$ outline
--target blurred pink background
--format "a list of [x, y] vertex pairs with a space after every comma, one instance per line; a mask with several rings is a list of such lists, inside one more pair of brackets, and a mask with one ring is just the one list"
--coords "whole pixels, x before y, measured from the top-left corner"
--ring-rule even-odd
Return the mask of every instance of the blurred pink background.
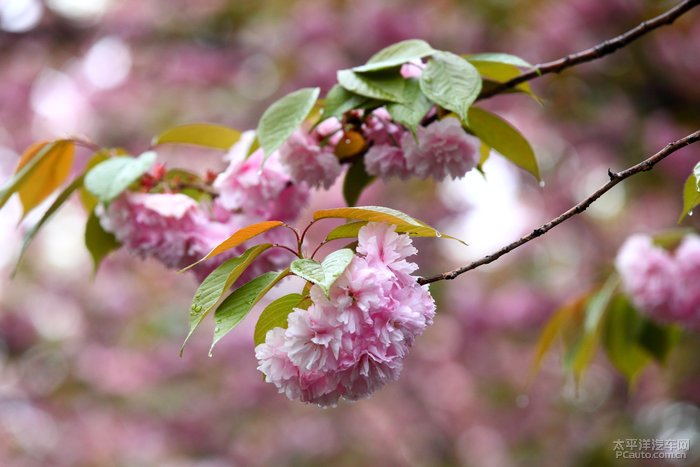
[[[652, 233], [675, 226], [680, 211], [682, 182], [700, 157], [699, 145], [679, 151], [657, 168], [614, 189], [584, 214], [494, 264], [431, 288], [439, 304], [435, 324], [416, 342], [400, 380], [364, 401], [325, 410], [286, 400], [256, 372], [252, 335], [256, 316], [250, 316], [207, 358], [211, 322], [197, 333], [181, 359], [177, 354], [186, 333], [190, 299], [197, 285], [193, 278], [119, 252], [109, 257], [93, 279], [89, 255], [82, 244], [85, 215], [78, 203], [68, 205], [38, 236], [15, 280], [9, 278], [21, 243], [18, 199], [0, 209], [0, 466], [400, 466], [615, 466], [613, 440], [631, 438], [691, 439], [686, 466], [700, 460], [700, 339], [687, 333], [666, 368], [649, 368], [633, 392], [603, 358], [596, 360], [577, 391], [553, 353], [536, 379], [528, 379], [535, 343], [544, 321], [565, 300], [588, 289], [612, 269], [611, 260], [625, 237], [636, 232]], [[672, 6], [672, 2], [617, 0], [456, 1], [224, 1], [0, 0], [0, 180], [10, 175], [22, 150], [34, 140], [80, 135], [102, 144], [123, 146], [138, 154], [160, 130], [186, 122], [209, 121], [244, 129], [253, 127], [264, 108], [279, 96], [303, 85], [332, 86], [336, 69], [363, 63], [373, 52], [395, 41], [416, 37], [457, 53], [510, 52], [536, 64], [594, 45]], [[375, 183], [361, 198], [361, 204], [383, 204], [412, 214], [469, 243], [419, 239], [421, 273], [426, 276], [457, 267], [497, 249], [573, 205], [606, 181], [608, 168], [619, 171], [700, 127], [700, 60], [700, 11], [693, 11], [681, 20], [602, 60], [539, 79], [532, 84], [545, 106], [519, 95], [496, 97], [483, 104], [507, 117], [534, 145], [546, 183], [544, 188], [494, 155], [485, 165], [486, 179], [475, 172], [452, 182]], [[169, 147], [159, 155], [170, 166], [222, 168], [219, 154]], [[317, 194], [299, 223], [306, 223], [314, 208], [342, 205], [339, 185]], [[684, 225], [698, 228], [697, 215]], [[39, 219], [32, 214], [23, 228]]]

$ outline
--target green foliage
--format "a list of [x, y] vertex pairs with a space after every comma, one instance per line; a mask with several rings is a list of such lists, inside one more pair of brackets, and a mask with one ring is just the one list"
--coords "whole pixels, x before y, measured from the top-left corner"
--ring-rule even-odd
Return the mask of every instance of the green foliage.
[[[682, 222], [685, 217], [690, 215], [692, 216], [693, 209], [700, 204], [700, 190], [697, 185], [698, 181], [695, 174], [691, 174], [687, 179], [684, 185], [683, 194], [683, 207], [678, 223]], [[698, 166], [694, 167], [697, 171]]]
[[257, 129], [257, 137], [267, 158], [285, 142], [303, 122], [312, 110], [320, 92], [320, 88], [304, 88], [286, 95], [269, 106], [260, 119]]
[[380, 71], [369, 73], [358, 73], [351, 70], [340, 70], [337, 74], [338, 83], [344, 88], [351, 92], [365, 97], [384, 101], [401, 103], [406, 101], [404, 94], [405, 79], [401, 76], [397, 70]]
[[355, 109], [360, 108], [365, 104], [372, 100], [368, 98], [349, 91], [337, 83], [330, 90], [324, 99], [323, 114], [324, 119], [332, 117], [339, 117], [346, 112]]
[[248, 249], [238, 257], [232, 258], [224, 262], [208, 275], [198, 288], [192, 302], [189, 320], [190, 328], [181, 349], [182, 352], [186, 343], [204, 318], [220, 301], [223, 296], [226, 292], [256, 258], [265, 251], [273, 246], [269, 243], [254, 246]]
[[469, 128], [484, 143], [498, 152], [511, 162], [532, 174], [537, 180], [541, 180], [538, 164], [532, 147], [520, 132], [500, 117], [490, 112], [473, 106], [469, 111]]
[[522, 68], [532, 68], [531, 64], [520, 57], [511, 54], [503, 53], [480, 53], [476, 54], [466, 55], [465, 58], [471, 62], [495, 63], [500, 64], [509, 65]]
[[110, 253], [122, 246], [112, 233], [105, 231], [100, 223], [99, 219], [93, 210], [87, 220], [84, 237], [85, 245], [93, 260], [93, 272], [97, 273], [102, 260]]
[[[79, 197], [86, 212], [91, 213], [99, 202], [96, 196], [91, 193], [84, 185], [84, 177], [79, 190]], [[93, 168], [109, 158], [109, 150], [105, 149], [101, 149], [96, 152], [93, 155], [88, 161], [83, 173], [87, 173]]]
[[420, 78], [420, 87], [423, 93], [432, 101], [444, 108], [456, 113], [466, 125], [468, 121], [468, 109], [476, 99], [480, 92], [482, 83], [480, 74], [474, 66], [462, 57], [448, 52], [436, 52], [429, 61]]
[[243, 319], [250, 311], [274, 285], [289, 274], [289, 270], [287, 269], [280, 272], [272, 272], [266, 273], [253, 279], [234, 291], [220, 304], [215, 313], [215, 325], [213, 341], [209, 353], [211, 357], [215, 345]]
[[646, 318], [637, 311], [626, 296], [618, 294], [613, 299], [606, 313], [603, 335], [603, 345], [609, 360], [633, 385], [641, 371], [653, 360], [661, 364], [665, 362], [668, 355], [678, 337], [678, 329], [672, 326], [658, 324]]
[[178, 126], [167, 130], [154, 138], [152, 142], [153, 146], [169, 143], [194, 145], [223, 150], [227, 150], [240, 139], [241, 133], [234, 129], [219, 125], [206, 123], [196, 123]]
[[410, 39], [393, 44], [379, 51], [368, 60], [367, 64], [351, 69], [356, 72], [368, 72], [391, 68], [401, 65], [407, 62], [429, 56], [436, 52], [428, 43], [422, 40], [414, 39]]
[[557, 338], [561, 338], [564, 345], [564, 365], [570, 371], [578, 382], [595, 355], [598, 348], [602, 348], [610, 362], [624, 375], [632, 387], [642, 370], [653, 360], [662, 365], [678, 339], [679, 332], [676, 327], [657, 323], [645, 317], [636, 310], [627, 297], [618, 291], [618, 278], [613, 274], [601, 288], [580, 297], [559, 309], [550, 319], [540, 335], [533, 363], [533, 370], [537, 370], [546, 353], [550, 350]]
[[330, 288], [351, 262], [354, 255], [353, 251], [349, 249], [341, 249], [330, 254], [320, 263], [311, 259], [298, 259], [292, 262], [290, 268], [292, 273], [312, 283], [319, 285], [327, 296]]
[[345, 176], [343, 186], [343, 195], [347, 205], [350, 206], [355, 206], [363, 190], [374, 181], [375, 178], [367, 173], [365, 167], [363, 158], [358, 158], [352, 163]]
[[404, 94], [406, 98], [404, 103], [389, 103], [386, 108], [393, 119], [397, 122], [405, 126], [415, 135], [417, 127], [430, 109], [433, 104], [421, 91], [419, 82], [415, 79], [405, 80]]
[[287, 328], [288, 324], [287, 317], [294, 309], [300, 307], [305, 300], [303, 295], [295, 293], [282, 296], [270, 303], [262, 312], [256, 324], [254, 334], [254, 344], [256, 346], [264, 342], [267, 332], [275, 327]]
[[104, 203], [108, 203], [117, 197], [144, 174], [148, 172], [156, 161], [156, 152], [149, 151], [142, 154], [138, 158], [124, 157], [120, 157], [112, 158], [100, 163], [93, 168], [86, 174], [84, 183], [87, 190], [98, 198], [98, 200]]

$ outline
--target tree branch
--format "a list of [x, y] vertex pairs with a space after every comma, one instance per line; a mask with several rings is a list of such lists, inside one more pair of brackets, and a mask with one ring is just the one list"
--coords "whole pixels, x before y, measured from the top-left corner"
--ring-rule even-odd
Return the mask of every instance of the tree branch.
[[666, 12], [649, 20], [643, 22], [634, 28], [616, 37], [607, 40], [593, 47], [556, 60], [536, 65], [531, 69], [512, 79], [494, 87], [480, 94], [478, 100], [488, 98], [508, 90], [520, 84], [550, 73], [558, 73], [570, 67], [606, 56], [627, 45], [646, 34], [662, 26], [671, 24], [680, 16], [700, 4], [700, 0], [685, 0]]
[[659, 162], [680, 149], [696, 142], [700, 141], [700, 130], [669, 144], [660, 151], [643, 161], [625, 170], [616, 173], [608, 170], [609, 181], [604, 185], [584, 200], [550, 221], [535, 229], [530, 233], [495, 252], [480, 259], [466, 266], [428, 278], [421, 278], [417, 281], [422, 285], [443, 280], [451, 280], [464, 273], [490, 263], [510, 252], [547, 232], [572, 217], [583, 212], [594, 202], [620, 182], [638, 173], [649, 171]]

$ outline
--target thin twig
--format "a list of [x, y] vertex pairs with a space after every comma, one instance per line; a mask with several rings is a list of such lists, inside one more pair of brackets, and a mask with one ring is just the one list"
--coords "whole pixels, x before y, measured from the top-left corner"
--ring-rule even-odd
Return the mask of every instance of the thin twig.
[[558, 73], [570, 67], [597, 59], [610, 54], [648, 33], [662, 26], [671, 24], [680, 16], [700, 4], [700, 0], [685, 0], [666, 12], [649, 20], [643, 22], [634, 28], [616, 37], [607, 40], [593, 47], [556, 60], [536, 65], [531, 69], [512, 79], [496, 86], [480, 94], [478, 99], [488, 98], [508, 90], [520, 84], [550, 73]]
[[622, 181], [638, 173], [651, 170], [656, 164], [671, 154], [688, 145], [700, 141], [700, 130], [669, 144], [651, 157], [625, 170], [616, 173], [609, 170], [608, 175], [610, 180], [604, 185], [584, 200], [550, 221], [535, 229], [530, 233], [495, 252], [465, 266], [430, 278], [422, 278], [418, 280], [421, 285], [443, 280], [451, 280], [464, 273], [490, 263], [513, 250], [544, 234], [568, 219], [584, 211], [605, 193]]

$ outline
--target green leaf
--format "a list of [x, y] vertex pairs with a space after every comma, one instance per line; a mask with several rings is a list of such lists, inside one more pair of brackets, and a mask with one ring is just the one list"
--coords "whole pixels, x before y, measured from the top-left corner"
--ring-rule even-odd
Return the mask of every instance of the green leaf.
[[[87, 190], [83, 183], [79, 190], [79, 197], [87, 213], [91, 213], [97, 205], [99, 201], [94, 195]], [[84, 173], [88, 173], [92, 168], [104, 161], [109, 159], [109, 151], [106, 149], [100, 149], [92, 155], [92, 156], [88, 161], [84, 170]]]
[[281, 297], [270, 303], [262, 312], [256, 324], [254, 332], [254, 344], [256, 346], [264, 342], [268, 331], [277, 327], [285, 328], [286, 329], [288, 325], [287, 316], [306, 299], [301, 294], [293, 293]]
[[35, 224], [25, 233], [21, 249], [12, 276], [14, 276], [18, 269], [26, 251], [34, 238], [39, 231], [53, 216], [70, 197], [72, 193], [76, 191], [83, 184], [83, 176], [78, 177], [68, 186], [58, 196], [36, 224]]
[[234, 129], [220, 125], [205, 123], [196, 123], [178, 126], [167, 130], [155, 137], [152, 141], [152, 146], [169, 143], [194, 145], [223, 150], [227, 150], [240, 139], [241, 133]]
[[319, 285], [327, 296], [330, 288], [351, 262], [354, 255], [353, 251], [349, 249], [341, 249], [330, 254], [320, 263], [311, 259], [299, 259], [292, 262], [290, 268], [291, 272], [304, 279], [315, 284]]
[[550, 351], [557, 337], [562, 337], [565, 333], [567, 327], [569, 327], [576, 316], [581, 314], [587, 297], [582, 296], [561, 307], [549, 318], [538, 339], [530, 373], [532, 376], [537, 373], [541, 365], [545, 355]]
[[393, 119], [397, 122], [407, 127], [415, 135], [417, 127], [430, 109], [432, 108], [432, 102], [421, 92], [418, 80], [412, 79], [408, 79], [405, 83], [404, 95], [405, 99], [405, 103], [391, 103], [386, 106], [387, 110]]
[[370, 98], [384, 101], [397, 102], [403, 102], [405, 80], [397, 71], [389, 72], [356, 73], [351, 70], [339, 70], [337, 74], [338, 83], [347, 90], [356, 94]]
[[632, 307], [627, 298], [619, 294], [612, 299], [604, 321], [602, 337], [603, 346], [611, 363], [633, 384], [639, 373], [646, 367], [650, 360], [649, 355], [637, 344], [642, 328], [645, 324], [644, 318]]
[[215, 345], [243, 319], [274, 285], [289, 274], [289, 268], [279, 272], [272, 272], [266, 273], [253, 279], [234, 291], [220, 304], [215, 313], [215, 325], [213, 341], [209, 353], [211, 357]]
[[430, 100], [444, 108], [455, 112], [466, 125], [468, 121], [468, 109], [476, 99], [480, 92], [482, 83], [481, 77], [475, 67], [466, 60], [459, 56], [448, 52], [437, 52], [430, 59], [420, 78], [420, 87], [422, 91]]
[[343, 196], [348, 206], [355, 206], [363, 190], [374, 181], [375, 177], [369, 175], [366, 171], [363, 158], [358, 158], [352, 163], [345, 176], [343, 184]]
[[617, 289], [619, 280], [616, 276], [611, 276], [602, 287], [600, 291], [591, 296], [586, 305], [584, 320], [580, 338], [575, 343], [567, 352], [565, 356], [565, 364], [572, 371], [576, 381], [579, 382], [583, 374], [592, 361], [599, 344], [601, 336], [603, 319], [610, 303]]
[[537, 180], [541, 180], [537, 161], [533, 150], [529, 143], [518, 130], [497, 115], [473, 106], [469, 111], [469, 129], [484, 143], [498, 152], [511, 162], [532, 174]]
[[90, 215], [87, 221], [85, 231], [85, 245], [93, 260], [93, 272], [96, 274], [102, 261], [107, 255], [122, 246], [113, 234], [104, 230], [94, 210]]
[[214, 257], [240, 245], [249, 240], [259, 235], [277, 227], [284, 225], [284, 223], [280, 221], [265, 221], [259, 223], [253, 224], [245, 227], [237, 231], [210, 251], [208, 254], [196, 262], [182, 269], [181, 272], [185, 271], [208, 259]]
[[325, 241], [329, 241], [339, 239], [353, 238], [357, 238], [360, 229], [369, 223], [366, 221], [354, 221], [353, 222], [349, 222], [340, 225], [331, 230], [327, 235]]
[[314, 213], [314, 220], [329, 218], [336, 218], [388, 223], [403, 228], [405, 232], [418, 236], [433, 237], [441, 237], [440, 232], [424, 223], [411, 217], [404, 213], [393, 209], [379, 206], [362, 206], [358, 207], [337, 208], [331, 209], [319, 210]]
[[[503, 83], [520, 75], [521, 73], [520, 69], [516, 66], [511, 64], [486, 61], [474, 61], [470, 58], [466, 57], [478, 71], [483, 78], [497, 83]], [[539, 103], [542, 103], [539, 97], [531, 89], [529, 82], [517, 84], [514, 89], [525, 93], [529, 95]]]
[[124, 157], [111, 158], [97, 165], [88, 172], [85, 177], [85, 185], [86, 189], [98, 198], [101, 202], [108, 203], [117, 197], [144, 174], [148, 172], [156, 161], [156, 152], [149, 151], [142, 154], [138, 158]]
[[660, 364], [665, 364], [669, 354], [680, 338], [682, 331], [678, 326], [672, 325], [664, 325], [645, 318], [638, 336], [638, 345], [642, 348], [655, 360]]
[[511, 54], [503, 53], [482, 53], [478, 54], [474, 54], [463, 56], [471, 62], [485, 62], [506, 64], [522, 68], [530, 68], [534, 66], [520, 57]]
[[189, 321], [190, 327], [189, 331], [182, 345], [180, 353], [182, 353], [187, 342], [206, 315], [218, 304], [225, 293], [242, 274], [253, 261], [261, 254], [273, 246], [269, 243], [254, 246], [248, 249], [238, 257], [232, 258], [224, 262], [208, 275], [200, 285], [196, 292], [191, 305]]
[[681, 215], [678, 221], [679, 223], [683, 221], [686, 216], [692, 216], [694, 208], [700, 204], [700, 192], [697, 188], [697, 181], [695, 175], [691, 174], [687, 179], [684, 185], [683, 194], [683, 207]]
[[312, 110], [320, 92], [320, 88], [305, 88], [290, 93], [273, 103], [263, 114], [258, 124], [257, 131], [257, 137], [267, 158], [285, 142], [303, 122]]
[[350, 92], [338, 84], [335, 84], [325, 97], [323, 109], [323, 118], [340, 117], [346, 112], [360, 107], [371, 100], [369, 98]]
[[422, 40], [414, 39], [410, 39], [393, 44], [381, 50], [371, 57], [365, 65], [352, 68], [354, 72], [367, 72], [380, 70], [395, 67], [403, 64], [412, 60], [419, 59], [431, 55], [436, 52], [428, 43]]

